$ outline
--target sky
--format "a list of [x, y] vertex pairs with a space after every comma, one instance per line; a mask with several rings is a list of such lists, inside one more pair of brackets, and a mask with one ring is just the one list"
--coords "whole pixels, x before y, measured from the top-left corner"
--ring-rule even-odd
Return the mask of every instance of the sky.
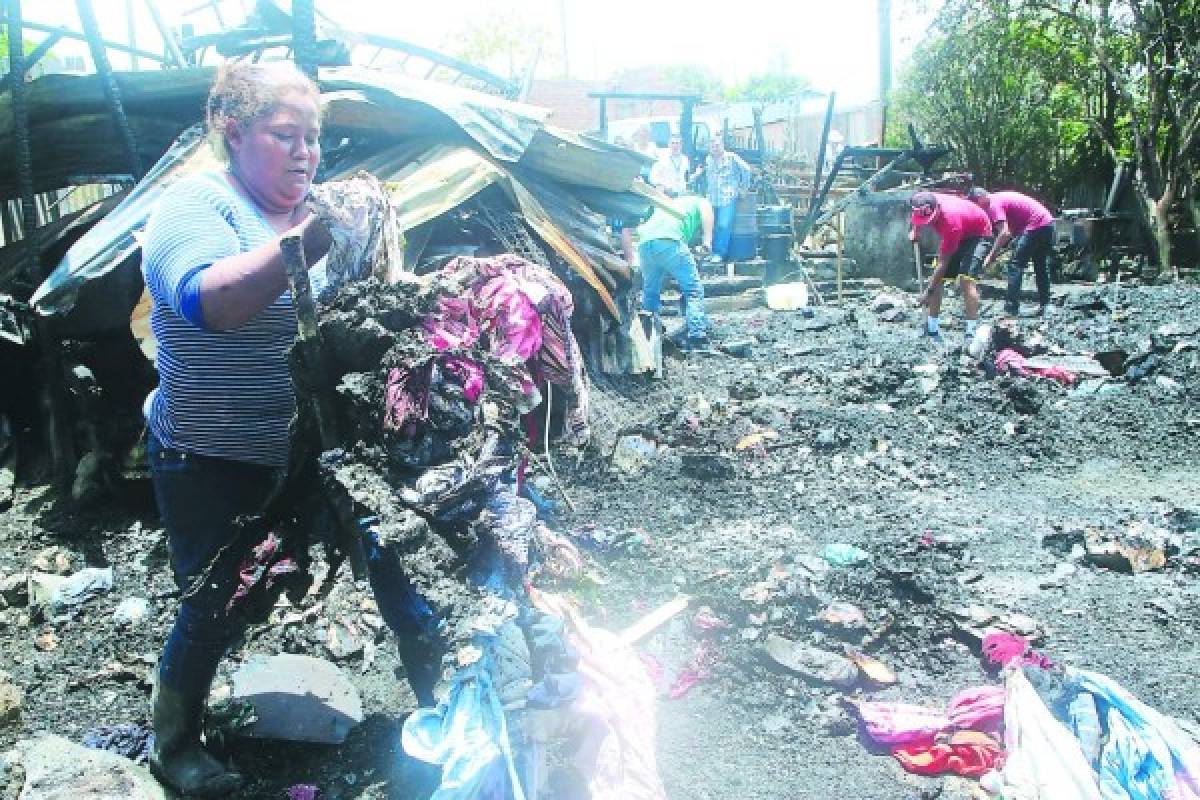
[[[689, 64], [705, 66], [728, 85], [780, 65], [809, 79], [819, 91], [835, 90], [844, 102], [867, 101], [878, 95], [876, 0], [745, 0], [741, 2], [616, 0], [439, 0], [435, 3], [406, 0], [316, 0], [317, 8], [348, 28], [387, 34], [433, 48], [453, 51], [472, 21], [505, 20], [514, 26], [545, 30], [545, 52], [539, 77], [561, 77], [564, 39], [570, 78], [605, 79], [618, 70], [647, 65]], [[128, 42], [127, 8], [133, 9], [139, 47], [157, 52], [163, 47], [142, 0], [92, 0], [104, 37]], [[893, 0], [893, 60], [898, 70], [924, 33], [938, 0]], [[22, 0], [26, 20], [79, 28], [74, 0]], [[217, 26], [212, 9], [194, 10], [205, 0], [153, 0], [168, 24], [177, 25], [187, 17], [199, 33]], [[239, 19], [252, 0], [219, 0], [226, 23]], [[113, 55], [114, 68], [129, 68], [128, 60]]]

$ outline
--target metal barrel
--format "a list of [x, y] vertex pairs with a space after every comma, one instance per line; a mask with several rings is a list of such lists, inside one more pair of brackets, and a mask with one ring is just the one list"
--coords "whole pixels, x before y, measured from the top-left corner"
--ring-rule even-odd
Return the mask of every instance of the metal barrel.
[[750, 192], [738, 198], [735, 205], [735, 213], [732, 230], [733, 235], [749, 235], [753, 236], [757, 234], [757, 192]]

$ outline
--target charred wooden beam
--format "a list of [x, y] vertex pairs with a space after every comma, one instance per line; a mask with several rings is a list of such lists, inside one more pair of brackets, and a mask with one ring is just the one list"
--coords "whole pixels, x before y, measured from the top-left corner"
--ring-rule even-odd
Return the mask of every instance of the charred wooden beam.
[[[7, 27], [10, 71], [14, 77], [11, 85], [15, 151], [22, 218], [25, 270], [34, 286], [44, 278], [40, 265], [40, 232], [37, 225], [25, 73], [24, 34], [21, 0], [7, 0]], [[65, 389], [62, 377], [61, 350], [46, 321], [39, 317], [36, 321], [36, 343], [42, 374], [42, 398], [48, 422], [46, 433], [56, 485], [64, 489], [70, 485], [75, 467], [74, 450], [65, 408]]]
[[24, 79], [27, 69], [24, 51], [24, 29], [21, 0], [7, 0], [7, 26], [10, 74], [20, 77], [12, 81], [12, 93], [11, 104], [13, 123], [18, 192], [21, 206], [22, 234], [25, 244], [25, 269], [30, 279], [37, 281], [43, 277], [40, 273], [32, 157], [26, 83]]
[[303, 72], [315, 81], [317, 79], [319, 59], [316, 44], [315, 15], [312, 0], [292, 0], [293, 51], [297, 64]]
[[130, 165], [135, 176], [139, 180], [145, 174], [132, 129], [127, 118], [121, 98], [121, 91], [116, 82], [99, 30], [90, 0], [76, 0], [76, 6], [102, 86], [107, 99], [114, 122], [126, 150]]

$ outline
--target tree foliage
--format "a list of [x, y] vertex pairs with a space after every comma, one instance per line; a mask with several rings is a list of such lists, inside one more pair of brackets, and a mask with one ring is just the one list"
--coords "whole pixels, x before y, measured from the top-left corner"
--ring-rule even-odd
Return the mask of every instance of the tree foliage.
[[1032, 13], [1048, 14], [1069, 33], [1086, 66], [1104, 82], [1104, 91], [1115, 111], [1108, 120], [1090, 114], [1086, 120], [1115, 159], [1130, 154], [1136, 166], [1135, 189], [1154, 234], [1160, 268], [1173, 265], [1171, 234], [1175, 226], [1171, 213], [1181, 201], [1190, 206], [1192, 220], [1200, 224], [1196, 193], [1197, 171], [1200, 149], [1200, 0], [1021, 0], [1021, 5]]
[[[550, 33], [544, 26], [531, 22], [516, 14], [495, 10], [484, 16], [470, 20], [449, 39], [444, 49], [463, 61], [483, 67], [512, 79], [519, 79], [534, 57], [551, 42]], [[551, 60], [561, 63], [561, 52], [541, 52], [543, 65]]]
[[767, 102], [792, 98], [813, 92], [811, 81], [802, 76], [787, 71], [770, 71], [754, 75], [726, 89], [724, 93], [725, 99], [732, 101], [748, 101]]
[[723, 95], [725, 90], [722, 80], [718, 77], [707, 67], [695, 65], [668, 65], [663, 68], [664, 76], [677, 87], [677, 91], [696, 94], [708, 101], [719, 99]]
[[1082, 95], [1070, 85], [1072, 54], [1064, 48], [1061, 32], [1043, 19], [1015, 13], [1008, 3], [989, 0], [949, 0], [936, 19], [929, 38], [914, 53], [911, 63], [902, 75], [895, 99], [897, 124], [913, 121], [923, 138], [953, 146], [960, 167], [974, 174], [977, 180], [989, 186], [1022, 185], [1050, 193], [1059, 191], [1077, 156], [1087, 148], [1088, 128], [1082, 121]]
[[1160, 265], [1172, 264], [1170, 245], [1171, 209], [1186, 197], [1194, 219], [1200, 222], [1196, 198], [1197, 167], [1200, 162], [1200, 0], [946, 0], [927, 39], [916, 50], [895, 97], [895, 123], [914, 122], [926, 137], [953, 145], [962, 166], [987, 185], [1015, 185], [1040, 189], [1053, 200], [1082, 176], [1108, 175], [1113, 163], [1128, 159], [1136, 163], [1136, 187], [1148, 229], [1155, 233]]

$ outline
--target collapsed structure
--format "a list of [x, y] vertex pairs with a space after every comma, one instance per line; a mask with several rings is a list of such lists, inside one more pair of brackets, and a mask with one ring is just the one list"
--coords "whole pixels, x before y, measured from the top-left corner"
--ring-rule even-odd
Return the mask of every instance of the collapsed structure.
[[[634, 180], [644, 160], [634, 152], [546, 125], [543, 111], [475, 91], [349, 67], [322, 71], [325, 153], [320, 180], [338, 179], [365, 169], [386, 183], [396, 214], [397, 231], [403, 239], [402, 268], [422, 273], [458, 254], [511, 252], [555, 271], [569, 287], [580, 310], [574, 319], [586, 359], [601, 372], [643, 372], [656, 367], [644, 330], [636, 322], [632, 275], [607, 238], [605, 216], [636, 218], [647, 213], [655, 191]], [[99, 361], [87, 365], [110, 398], [109, 417], [120, 418], [117, 408], [134, 409], [153, 377], [145, 365], [133, 369], [126, 342], [132, 312], [134, 332], [144, 341], [147, 304], [137, 305], [142, 292], [137, 236], [156, 198], [175, 180], [216, 165], [197, 124], [213, 69], [193, 68], [117, 75], [128, 116], [142, 146], [157, 161], [140, 183], [39, 231], [43, 270], [54, 269], [39, 287], [21, 264], [22, 241], [0, 250], [0, 293], [13, 298], [9, 339], [22, 346], [31, 342], [36, 328], [42, 338], [76, 340]], [[121, 170], [119, 144], [98, 142], [80, 135], [106, 103], [99, 76], [51, 75], [29, 84], [39, 190], [64, 185], [71, 177], [103, 175]], [[135, 422], [84, 437], [103, 441], [84, 444], [84, 452], [125, 453], [138, 431]], [[100, 350], [120, 349], [118, 355], [95, 354]], [[13, 187], [11, 175], [0, 186]]]

